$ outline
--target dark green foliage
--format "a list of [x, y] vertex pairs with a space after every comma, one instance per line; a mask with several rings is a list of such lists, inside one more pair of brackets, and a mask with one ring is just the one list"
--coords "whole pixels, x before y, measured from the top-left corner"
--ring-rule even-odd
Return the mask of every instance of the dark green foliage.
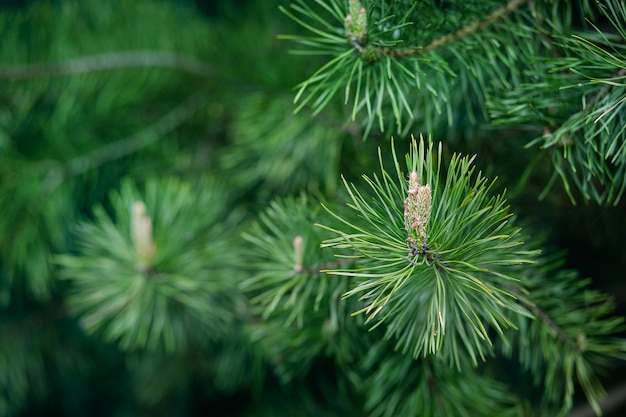
[[[332, 129], [332, 119], [321, 123], [302, 113], [292, 114], [291, 96], [280, 96], [276, 97], [265, 94], [251, 94], [240, 102], [235, 117], [233, 135], [236, 141], [220, 155], [220, 161], [227, 171], [234, 173], [229, 179], [237, 189], [248, 191], [253, 196], [268, 198], [274, 195], [292, 194], [304, 190], [312, 192], [322, 189], [327, 192], [335, 191], [338, 180], [337, 170], [342, 141], [341, 132]], [[276, 155], [276, 159], [268, 160], [264, 156], [269, 152]], [[258, 137], [267, 137], [266, 141], [260, 141]]]
[[[626, 127], [624, 94], [626, 85], [626, 57], [624, 23], [626, 19], [626, 9], [623, 3], [609, 2], [599, 4], [602, 14], [612, 28], [605, 32], [597, 28], [583, 33], [550, 34], [554, 39], [559, 55], [550, 57], [538, 57], [531, 55], [526, 58], [534, 64], [525, 74], [525, 81], [515, 88], [494, 97], [490, 103], [491, 115], [498, 124], [524, 124], [542, 129], [540, 136], [528, 144], [551, 150], [555, 173], [561, 177], [570, 197], [574, 200], [575, 189], [586, 200], [593, 200], [599, 203], [619, 204], [624, 192], [626, 168], [624, 168]], [[539, 27], [542, 32], [551, 33], [551, 28]]]
[[[558, 269], [559, 265], [547, 256], [540, 264], [523, 274], [530, 295], [520, 297], [521, 302], [535, 315], [535, 321], [520, 315], [516, 325], [519, 329], [512, 344], [503, 344], [505, 355], [516, 354], [521, 365], [535, 377], [533, 383], [545, 387], [540, 405], [555, 415], [566, 415], [572, 405], [575, 377], [589, 399], [595, 413], [601, 413], [598, 401], [605, 393], [598, 376], [606, 372], [611, 357], [625, 359], [626, 340], [614, 337], [615, 332], [625, 330], [623, 317], [615, 316], [615, 307], [612, 299], [605, 294], [589, 288], [589, 280], [580, 279], [574, 271]], [[536, 355], [529, 355], [527, 350], [533, 346], [541, 346]], [[545, 285], [546, 280], [550, 282], [550, 286]]]
[[[184, 0], [43, 0], [0, 12], [0, 416], [164, 416], [215, 415], [228, 416], [563, 417], [581, 403], [599, 414], [624, 370], [626, 355], [623, 288], [624, 248], [624, 101], [626, 10], [621, 2], [496, 0], [320, 0], [216, 2], [206, 9]], [[573, 256], [553, 249], [575, 249]]]
[[[371, 416], [411, 416], [416, 415], [432, 417], [440, 416], [522, 416], [520, 405], [511, 400], [512, 396], [505, 385], [488, 374], [480, 374], [470, 366], [461, 371], [450, 367], [435, 358], [412, 359], [409, 355], [397, 355], [384, 343], [379, 342], [369, 350], [363, 365], [369, 375], [365, 383], [368, 394], [365, 406]], [[485, 401], [475, 401], [480, 398]]]

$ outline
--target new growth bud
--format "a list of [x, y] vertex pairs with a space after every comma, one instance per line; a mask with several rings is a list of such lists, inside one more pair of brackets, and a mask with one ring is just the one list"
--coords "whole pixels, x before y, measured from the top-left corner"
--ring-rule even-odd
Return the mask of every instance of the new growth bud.
[[304, 253], [303, 244], [303, 238], [300, 234], [294, 238], [293, 242], [294, 254], [294, 271], [298, 273], [304, 272], [303, 261], [303, 251]]
[[135, 202], [132, 207], [131, 215], [131, 237], [138, 260], [138, 264], [137, 266], [140, 271], [144, 271], [148, 270], [152, 263], [156, 251], [156, 247], [153, 241], [152, 230], [152, 221], [146, 214], [145, 204], [142, 202]]
[[431, 187], [429, 184], [423, 185], [419, 185], [417, 171], [412, 171], [409, 176], [408, 195], [404, 203], [404, 208], [405, 228], [407, 232], [407, 242], [410, 249], [410, 256], [425, 254], [428, 236], [426, 229], [430, 217], [432, 202]]
[[345, 19], [345, 25], [346, 35], [349, 41], [362, 53], [367, 33], [367, 14], [366, 9], [362, 6], [358, 0], [349, 0], [349, 13]]

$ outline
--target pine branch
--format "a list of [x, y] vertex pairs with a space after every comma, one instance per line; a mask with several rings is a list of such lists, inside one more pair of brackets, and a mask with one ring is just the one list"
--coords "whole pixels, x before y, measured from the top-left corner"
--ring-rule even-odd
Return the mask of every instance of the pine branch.
[[471, 122], [488, 117], [484, 103], [486, 92], [495, 87], [509, 89], [528, 62], [520, 62], [513, 51], [502, 51], [499, 45], [507, 45], [534, 37], [534, 30], [521, 19], [491, 28], [506, 16], [521, 9], [527, 0], [513, 0], [506, 4], [493, 11], [482, 10], [490, 5], [485, 3], [463, 15], [461, 11], [454, 14], [454, 20], [442, 17], [443, 22], [471, 20], [475, 21], [459, 30], [447, 22], [444, 29], [447, 33], [433, 40], [429, 40], [432, 30], [409, 30], [410, 27], [428, 27], [433, 17], [426, 19], [421, 16], [442, 13], [436, 4], [423, 4], [432, 9], [415, 11], [419, 3], [385, 2], [385, 7], [369, 12], [356, 0], [354, 10], [344, 11], [345, 6], [338, 0], [334, 0], [330, 18], [305, 5], [305, 0], [300, 0], [292, 7], [298, 14], [282, 8], [286, 14], [315, 35], [309, 36], [295, 35], [282, 37], [299, 43], [308, 49], [293, 51], [299, 54], [330, 56], [329, 60], [298, 86], [296, 112], [308, 105], [317, 114], [330, 102], [334, 95], [344, 91], [344, 105], [350, 105], [350, 121], [360, 119], [364, 137], [368, 136], [375, 124], [382, 133], [391, 128], [406, 137], [415, 124], [432, 131], [437, 126], [458, 123], [452, 117], [455, 108], [464, 107]]
[[[503, 328], [512, 327], [506, 312], [524, 313], [514, 300], [515, 296], [506, 288], [517, 285], [518, 279], [510, 274], [506, 267], [530, 262], [535, 252], [518, 249], [521, 242], [516, 240], [519, 232], [510, 223], [503, 199], [486, 197], [491, 186], [479, 175], [470, 187], [471, 159], [455, 156], [451, 160], [446, 177], [439, 177], [441, 151], [435, 153], [431, 142], [426, 152], [424, 142], [413, 142], [406, 166], [411, 172], [407, 185], [394, 152], [393, 157], [395, 164], [391, 175], [381, 164], [381, 177], [364, 178], [371, 188], [371, 198], [356, 186], [345, 184], [352, 201], [349, 206], [361, 220], [348, 220], [344, 215], [332, 214], [343, 223], [342, 227], [320, 226], [339, 236], [324, 242], [323, 246], [354, 251], [355, 265], [328, 273], [354, 278], [355, 285], [345, 296], [359, 295], [363, 307], [354, 313], [367, 315], [367, 322], [374, 322], [373, 327], [386, 326], [386, 339], [397, 339], [396, 346], [404, 352], [412, 352], [413, 357], [438, 354], [456, 366], [460, 366], [462, 353], [475, 363], [492, 349], [488, 327], [503, 336]], [[481, 305], [480, 312], [474, 308], [475, 303]]]
[[[371, 346], [364, 359], [361, 367], [367, 371], [364, 379], [365, 395], [365, 406], [368, 416], [395, 417], [413, 417], [417, 415], [432, 417], [465, 416], [522, 416], [520, 405], [511, 394], [506, 385], [492, 377], [489, 373], [467, 366], [460, 372], [447, 366], [444, 362], [432, 357], [415, 359], [407, 355], [398, 355], [396, 351], [384, 341], [378, 341]], [[475, 401], [481, 397], [486, 401]]]
[[44, 186], [41, 175], [37, 174], [37, 167], [33, 165], [23, 166], [18, 158], [13, 159], [5, 158], [2, 164], [2, 192], [0, 192], [0, 205], [2, 212], [0, 219], [0, 303], [4, 308], [14, 302], [23, 302], [27, 299], [35, 300], [42, 303], [48, 303], [57, 289], [57, 283], [55, 279], [55, 271], [50, 261], [53, 254], [66, 248], [67, 229], [74, 219], [74, 210], [72, 203], [70, 187], [59, 187], [54, 194]]
[[[78, 176], [103, 165], [132, 154], [161, 140], [196, 114], [199, 109], [206, 103], [203, 94], [198, 93], [175, 107], [151, 125], [132, 135], [94, 150], [89, 153], [59, 164], [51, 168], [46, 168], [48, 171], [45, 182], [45, 188], [49, 191], [53, 190], [61, 183], [71, 177]], [[50, 165], [47, 161], [44, 165]]]
[[[607, 84], [599, 90], [588, 99], [585, 107], [583, 110], [583, 115], [586, 115], [594, 109], [596, 103], [601, 102], [615, 87], [620, 85], [619, 80], [626, 79], [626, 68], [620, 68], [611, 76], [609, 76], [605, 82]], [[609, 112], [615, 108], [613, 107], [606, 111], [599, 116], [593, 121], [596, 123]], [[620, 103], [615, 104], [619, 105]]]
[[[323, 239], [317, 229], [312, 227], [319, 208], [311, 205], [304, 195], [300, 199], [275, 200], [242, 237], [251, 244], [251, 264], [255, 272], [247, 279], [242, 282], [241, 287], [250, 296], [253, 304], [264, 319], [280, 313], [286, 313], [285, 320], [288, 325], [295, 324], [302, 327], [306, 313], [311, 307], [317, 311], [323, 298], [328, 297], [329, 285], [328, 279], [322, 272], [324, 266], [340, 264], [348, 260], [335, 261], [330, 255], [320, 252], [319, 246]], [[315, 300], [313, 306], [309, 305], [306, 299]]]
[[194, 75], [204, 77], [210, 77], [215, 75], [214, 69], [206, 63], [191, 56], [169, 51], [132, 50], [128, 51], [98, 54], [76, 58], [57, 63], [42, 63], [12, 66], [0, 66], [0, 79], [4, 79], [16, 81], [87, 73], [116, 69], [144, 67], [153, 68], [168, 68], [182, 71]]
[[[618, 204], [626, 191], [626, 149], [623, 139], [626, 134], [626, 101], [623, 93], [626, 87], [626, 69], [624, 65], [626, 31], [623, 26], [626, 18], [626, 10], [607, 1], [606, 5], [600, 3], [601, 11], [614, 27], [616, 33], [601, 30], [592, 24], [593, 29], [571, 36], [556, 34], [563, 57], [544, 57], [537, 59], [539, 50], [527, 58], [537, 63], [527, 71], [530, 77], [515, 89], [503, 91], [501, 97], [494, 96], [489, 103], [491, 116], [496, 123], [509, 126], [536, 126], [543, 134], [527, 143], [529, 148], [538, 145], [550, 152], [553, 161], [555, 178], [560, 177], [566, 192], [574, 204], [580, 197], [587, 201], [592, 200], [600, 204]], [[551, 189], [551, 183], [547, 183], [545, 194]]]
[[235, 254], [232, 250], [233, 243], [226, 231], [230, 231], [236, 215], [228, 206], [225, 190], [211, 181], [199, 180], [195, 185], [171, 179], [148, 181], [143, 190], [128, 180], [123, 183], [120, 191], [111, 194], [112, 217], [101, 206], [94, 209], [94, 222], [82, 222], [77, 229], [78, 254], [57, 256], [61, 277], [69, 283], [68, 310], [80, 319], [81, 324], [88, 333], [96, 333], [108, 341], [118, 343], [123, 350], [149, 349], [173, 354], [184, 349], [192, 338], [201, 337], [217, 343], [222, 340], [246, 309], [236, 288]]
[[349, 375], [358, 380], [354, 362], [367, 350], [366, 340], [372, 338], [372, 333], [364, 332], [361, 326], [363, 322], [350, 317], [349, 311], [355, 305], [342, 300], [342, 294], [348, 290], [349, 282], [325, 274], [321, 269], [353, 262], [349, 257], [333, 260], [332, 254], [320, 249], [320, 244], [326, 236], [323, 230], [313, 227], [314, 220], [326, 217], [318, 204], [313, 204], [303, 195], [297, 199], [291, 198], [275, 200], [242, 235], [249, 244], [247, 248], [250, 276], [241, 283], [240, 287], [249, 297], [255, 319], [251, 327], [251, 336], [267, 353], [280, 380], [287, 384], [297, 376], [303, 376], [321, 354], [332, 356], [332, 361]]
[[580, 346], [566, 334], [564, 330], [544, 311], [539, 306], [535, 304], [525, 295], [515, 287], [508, 287], [509, 291], [517, 296], [518, 300], [538, 319], [554, 332], [558, 338], [564, 345], [573, 350], [580, 350]]
[[[608, 33], [562, 40], [571, 29], [570, 10], [587, 3], [515, 0], [382, 0], [297, 0], [283, 11], [313, 36], [284, 36], [306, 47], [299, 53], [329, 57], [299, 88], [296, 107], [311, 106], [313, 111], [290, 116], [294, 103], [280, 92], [299, 71], [295, 62], [267, 52], [259, 38], [277, 27], [265, 0], [246, 12], [233, 7], [233, 22], [194, 20], [154, 0], [101, 2], [68, 0], [54, 5], [45, 1], [17, 23], [0, 15], [0, 32], [5, 40], [1, 61], [36, 62], [68, 53], [78, 56], [96, 48], [137, 50], [85, 56], [62, 62], [0, 67], [7, 94], [0, 98], [0, 280], [5, 308], [0, 323], [0, 416], [91, 405], [101, 385], [121, 387], [118, 400], [102, 413], [121, 415], [176, 415], [202, 405], [238, 404], [229, 411], [241, 417], [345, 415], [381, 417], [479, 417], [564, 416], [580, 389], [596, 414], [603, 409], [601, 374], [626, 356], [625, 328], [608, 295], [589, 288], [575, 273], [544, 264], [537, 254], [537, 233], [523, 233], [491, 173], [504, 165], [496, 148], [516, 149], [506, 139], [482, 130], [476, 157], [453, 154], [428, 140], [410, 142], [408, 155], [367, 152], [377, 143], [361, 141], [376, 127], [408, 137], [410, 130], [433, 131], [442, 126], [451, 137], [468, 137], [481, 120], [484, 100], [489, 94], [503, 119], [517, 117], [514, 128], [550, 127], [542, 142], [555, 156], [555, 166], [573, 185], [603, 201], [622, 196], [618, 187], [603, 193], [623, 178], [623, 141], [624, 43]], [[209, 134], [211, 154], [197, 170], [222, 182], [176, 180], [160, 168], [195, 161]], [[176, 150], [163, 140], [196, 117], [209, 101], [207, 127]], [[177, 101], [142, 127], [145, 117], [126, 108], [162, 108], [153, 99]], [[88, 356], [98, 367], [85, 366], [87, 373], [67, 374], [65, 368]], [[344, 140], [338, 118], [350, 118], [354, 144]], [[111, 171], [119, 159], [133, 155], [132, 171]], [[181, 102], [184, 80], [203, 90]], [[214, 54], [209, 64], [192, 57], [199, 44], [203, 53]], [[542, 35], [531, 18], [546, 11]], [[593, 245], [607, 238], [590, 225]], [[74, 390], [77, 378], [92, 383], [87, 390]], [[69, 315], [71, 336], [58, 332]], [[341, 171], [346, 193], [336, 193]], [[355, 180], [356, 170], [377, 172]], [[343, 92], [344, 99], [334, 107], [332, 99]], [[84, 215], [79, 224], [65, 216]], [[83, 29], [79, 43], [74, 39], [76, 28]], [[266, 210], [257, 207], [272, 199]]]
[[[531, 375], [533, 384], [544, 387], [540, 403], [555, 415], [564, 416], [572, 407], [577, 381], [593, 410], [599, 415], [601, 401], [606, 395], [599, 378], [610, 364], [610, 359], [626, 359], [626, 342], [617, 336], [624, 330], [624, 318], [612, 315], [615, 307], [610, 296], [588, 288], [589, 280], [581, 280], [574, 271], [558, 269], [560, 263], [550, 257], [544, 259], [523, 274], [527, 290], [517, 298], [532, 314], [535, 320], [519, 315], [517, 324], [518, 332], [514, 335], [516, 345], [503, 341], [499, 347], [506, 357], [516, 353], [520, 363]], [[551, 282], [547, 287], [544, 282]]]
[[464, 37], [480, 31], [500, 19], [510, 14], [530, 0], [510, 0], [509, 3], [499, 8], [493, 12], [482, 20], [464, 27], [456, 32], [443, 36], [433, 41], [424, 47], [416, 49], [412, 48], [400, 49], [376, 48], [379, 52], [393, 56], [399, 57], [416, 54], [423, 54], [448, 44], [458, 41]]

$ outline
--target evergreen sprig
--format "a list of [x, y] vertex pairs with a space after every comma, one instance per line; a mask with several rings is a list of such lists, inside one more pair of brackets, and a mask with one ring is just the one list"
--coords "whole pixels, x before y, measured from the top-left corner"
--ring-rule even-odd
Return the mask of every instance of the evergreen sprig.
[[[343, 225], [339, 228], [321, 225], [339, 236], [324, 242], [324, 247], [353, 250], [351, 258], [356, 265], [343, 268], [334, 268], [328, 273], [352, 277], [355, 285], [344, 296], [358, 296], [363, 305], [356, 313], [363, 313], [375, 327], [385, 323], [387, 338], [396, 340], [396, 346], [403, 352], [410, 352], [414, 358], [437, 353], [460, 368], [467, 354], [475, 364], [492, 351], [492, 330], [503, 337], [503, 329], [514, 326], [510, 319], [511, 312], [526, 314], [509, 288], [521, 289], [518, 277], [510, 275], [510, 266], [532, 263], [535, 252], [523, 249], [519, 229], [513, 226], [503, 196], [490, 197], [492, 185], [479, 173], [475, 175], [471, 157], [452, 156], [445, 176], [441, 174], [441, 145], [435, 151], [430, 140], [427, 149], [424, 140], [414, 141], [405, 164], [410, 173], [408, 182], [393, 151], [394, 166], [388, 171], [381, 161], [381, 176], [364, 177], [369, 193], [356, 185], [345, 184], [351, 199], [349, 206], [359, 216], [354, 221], [345, 215], [333, 214]], [[432, 191], [430, 217], [419, 230], [425, 238], [417, 245], [414, 230], [407, 228], [407, 219], [411, 218], [411, 205], [406, 203], [410, 198], [413, 177]]]
[[[338, 187], [338, 169], [342, 138], [339, 130], [323, 123], [315, 123], [309, 115], [304, 112], [297, 114], [291, 114], [293, 106], [289, 97], [285, 96], [274, 97], [268, 94], [250, 94], [239, 102], [237, 112], [232, 121], [232, 134], [234, 141], [224, 152], [219, 159], [224, 168], [234, 173], [229, 179], [237, 189], [244, 190], [251, 195], [264, 193], [260, 197], [267, 199], [277, 193], [288, 194], [304, 190], [315, 192], [322, 190], [330, 192]], [[276, 156], [272, 159], [265, 157], [269, 154]]]
[[[330, 59], [298, 87], [296, 111], [310, 105], [317, 114], [337, 95], [342, 93], [352, 121], [360, 120], [366, 138], [374, 125], [382, 131], [395, 131], [406, 137], [412, 126], [418, 125], [432, 132], [443, 124], [458, 126], [492, 118], [497, 123], [513, 127], [538, 125], [542, 134], [528, 145], [549, 149], [555, 169], [553, 178], [546, 182], [546, 192], [559, 176], [572, 200], [576, 200], [575, 191], [580, 192], [585, 200], [615, 204], [619, 202], [626, 188], [626, 171], [623, 164], [626, 147], [622, 146], [625, 123], [623, 94], [625, 78], [623, 40], [625, 11], [623, 5], [600, 1], [595, 7], [586, 1], [554, 8], [550, 2], [532, 2], [513, 0], [503, 5], [497, 2], [473, 2], [445, 11], [435, 2], [376, 2], [340, 1], [325, 2], [300, 0], [289, 9], [281, 9], [310, 34], [282, 36], [305, 47], [294, 53], [326, 56]], [[583, 14], [596, 21], [594, 7], [614, 26], [615, 35], [603, 30], [581, 30], [573, 37], [574, 15]]]
[[[575, 271], [563, 269], [557, 256], [545, 256], [540, 262], [522, 273], [528, 292], [519, 296], [520, 302], [532, 313], [532, 317], [519, 315], [515, 320], [518, 331], [514, 333], [513, 343], [501, 343], [499, 349], [507, 356], [517, 357], [522, 367], [532, 375], [532, 383], [541, 388], [542, 393], [536, 406], [553, 415], [566, 416], [572, 406], [576, 387], [580, 386], [596, 414], [601, 415], [600, 401], [606, 396], [600, 378], [614, 360], [626, 359], [626, 340], [617, 336], [626, 329], [624, 318], [615, 314], [615, 305], [611, 296], [590, 287], [590, 280], [580, 278]], [[552, 285], [546, 286], [547, 281]]]
[[[366, 40], [373, 39], [376, 32], [390, 34], [403, 28], [408, 22], [391, 23], [382, 21], [371, 24], [371, 14], [357, 2], [346, 9], [346, 2], [335, 0], [330, 2], [314, 1], [321, 11], [315, 10], [304, 1], [300, 0], [289, 9], [281, 8], [282, 11], [313, 34], [313, 36], [291, 35], [283, 35], [282, 38], [296, 41], [309, 48], [305, 50], [293, 51], [297, 54], [309, 55], [313, 54], [330, 56], [331, 60], [324, 64], [305, 81], [298, 86], [299, 90], [295, 100], [298, 104], [297, 111], [310, 104], [315, 114], [319, 113], [339, 92], [344, 91], [345, 104], [352, 103], [351, 119], [355, 120], [358, 113], [365, 109], [367, 116], [365, 135], [376, 122], [380, 130], [384, 130], [387, 104], [391, 104], [399, 128], [402, 128], [402, 120], [408, 115], [412, 114], [411, 106], [406, 96], [407, 87], [411, 88], [419, 84], [414, 72], [399, 61], [383, 54]], [[361, 38], [357, 41], [347, 20], [356, 22], [361, 20]], [[350, 11], [356, 11], [357, 16], [351, 17]]]
[[251, 339], [264, 348], [282, 382], [287, 382], [299, 375], [304, 375], [316, 358], [322, 355], [331, 356], [349, 375], [354, 373], [349, 366], [365, 348], [364, 340], [369, 336], [361, 330], [362, 321], [349, 318], [349, 309], [354, 306], [341, 300], [341, 295], [348, 290], [348, 282], [321, 272], [339, 263], [332, 253], [320, 249], [321, 242], [330, 236], [327, 232], [314, 226], [316, 221], [331, 220], [318, 203], [310, 201], [303, 193], [298, 199], [290, 198], [273, 201], [243, 235], [249, 246], [248, 264], [252, 271], [251, 275], [241, 283], [241, 289], [249, 296], [253, 311], [261, 320], [254, 320], [250, 327]]
[[[208, 69], [193, 57], [197, 51], [193, 39], [206, 37], [206, 27], [198, 16], [166, 3], [138, 2], [131, 4], [115, 1], [102, 5], [96, 1], [65, 1], [52, 4], [37, 3], [23, 10], [3, 10], [0, 14], [0, 33], [5, 45], [0, 51], [0, 205], [0, 305], [30, 301], [47, 302], [58, 294], [56, 267], [52, 261], [54, 254], [70, 251], [69, 229], [79, 211], [90, 206], [98, 193], [106, 194], [111, 182], [118, 181], [124, 158], [143, 150], [144, 161], [156, 162], [155, 143], [195, 115], [202, 102], [198, 97], [178, 103], [189, 80], [183, 74], [193, 73], [196, 77]], [[153, 21], [160, 21], [159, 27], [178, 27], [185, 21], [188, 30], [166, 36], [155, 36]], [[106, 165], [107, 172], [103, 175], [96, 169]], [[76, 28], [81, 28], [81, 37], [75, 36]]]
[[[509, 91], [503, 91], [490, 98], [489, 104], [491, 116], [496, 124], [508, 126], [517, 125], [536, 126], [542, 134], [528, 143], [528, 147], [539, 146], [551, 153], [556, 176], [560, 177], [571, 200], [575, 202], [579, 192], [584, 200], [592, 200], [600, 204], [619, 204], [626, 188], [626, 147], [623, 142], [626, 137], [626, 101], [624, 97], [626, 89], [626, 48], [626, 9], [622, 3], [599, 2], [600, 10], [613, 27], [613, 33], [594, 28], [571, 35], [567, 33], [549, 35], [555, 39], [554, 51], [555, 57], [540, 57], [538, 51], [532, 52], [527, 59], [534, 64], [527, 72], [527, 80]], [[538, 28], [547, 35], [548, 28]]]
[[518, 13], [522, 16], [514, 21], [507, 18], [514, 11], [518, 12], [527, 0], [513, 0], [504, 5], [496, 1], [468, 2], [457, 4], [453, 10], [442, 8], [437, 1], [411, 2], [367, 2], [334, 0], [330, 2], [298, 0], [295, 4], [281, 10], [304, 28], [310, 35], [283, 35], [282, 38], [297, 42], [306, 49], [292, 51], [297, 54], [326, 56], [330, 59], [298, 86], [296, 111], [310, 105], [316, 115], [338, 94], [344, 93], [344, 105], [349, 106], [351, 121], [360, 120], [366, 137], [373, 127], [407, 135], [410, 127], [419, 124], [430, 130], [443, 122], [457, 125], [463, 121], [454, 119], [455, 108], [462, 107], [467, 111], [468, 121], [476, 122], [477, 118], [486, 118], [485, 95], [489, 89], [508, 89], [519, 80], [517, 73], [526, 64], [513, 52], [500, 47], [516, 43], [521, 38], [531, 39], [534, 35], [527, 11]]
[[[327, 265], [331, 265], [334, 261], [331, 254], [323, 254], [318, 247], [324, 238], [320, 230], [313, 227], [315, 220], [319, 215], [319, 208], [309, 202], [305, 194], [297, 200], [291, 198], [273, 201], [267, 209], [259, 215], [258, 221], [251, 225], [243, 237], [250, 245], [250, 266], [255, 273], [241, 283], [241, 288], [251, 295], [252, 303], [260, 308], [259, 312], [264, 319], [276, 312], [289, 311], [285, 324], [301, 326], [308, 310], [319, 310], [321, 300], [331, 287], [327, 277], [320, 272]], [[313, 304], [301, 302], [301, 300], [315, 300]]]
[[12, 152], [6, 152], [0, 159], [0, 181], [2, 188], [0, 195], [0, 204], [2, 211], [0, 218], [0, 305], [4, 307], [16, 302], [21, 304], [27, 300], [34, 300], [40, 302], [49, 302], [58, 288], [55, 279], [55, 268], [51, 261], [55, 251], [66, 250], [66, 230], [74, 219], [75, 213], [71, 203], [72, 189], [67, 185], [54, 190], [48, 188], [42, 175], [32, 170], [26, 170], [20, 165], [26, 161]]
[[77, 229], [78, 253], [74, 255], [62, 255], [57, 258], [63, 278], [69, 282], [68, 306], [88, 333], [99, 333], [105, 340], [118, 342], [123, 349], [141, 349], [164, 350], [171, 353], [186, 345], [188, 337], [193, 334], [212, 340], [220, 340], [230, 329], [238, 312], [242, 313], [242, 301], [236, 293], [237, 278], [229, 268], [236, 263], [226, 231], [234, 218], [228, 207], [226, 192], [209, 181], [199, 181], [193, 185], [172, 179], [168, 181], [149, 180], [142, 190], [128, 180], [111, 196], [112, 216], [102, 207], [94, 208], [94, 222], [82, 222]]
[[[393, 417], [412, 417], [417, 415], [424, 417], [468, 416], [519, 417], [523, 416], [521, 404], [517, 403], [508, 386], [488, 372], [471, 367], [466, 367], [460, 372], [434, 357], [415, 359], [408, 355], [399, 355], [383, 341], [379, 341], [371, 346], [362, 363], [363, 372], [367, 375], [365, 382], [365, 408], [370, 416]], [[476, 401], [476, 398], [485, 398], [487, 401]]]

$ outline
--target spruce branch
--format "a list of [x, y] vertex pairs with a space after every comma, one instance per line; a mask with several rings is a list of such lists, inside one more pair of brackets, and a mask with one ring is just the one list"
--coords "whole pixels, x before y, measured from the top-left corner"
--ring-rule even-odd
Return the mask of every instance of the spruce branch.
[[446, 176], [440, 175], [441, 149], [435, 151], [431, 141], [426, 149], [424, 140], [418, 143], [413, 141], [407, 160], [409, 179], [402, 173], [395, 150], [392, 154], [395, 166], [389, 171], [381, 164], [381, 176], [363, 177], [371, 192], [344, 182], [352, 202], [347, 206], [359, 216], [353, 220], [328, 209], [341, 224], [340, 228], [319, 224], [338, 236], [325, 241], [323, 247], [354, 251], [354, 266], [328, 271], [329, 274], [352, 277], [355, 286], [345, 293], [345, 297], [358, 296], [363, 307], [354, 314], [364, 314], [374, 327], [385, 326], [387, 339], [395, 339], [397, 348], [414, 356], [439, 355], [459, 367], [465, 354], [475, 363], [493, 351], [489, 328], [504, 337], [503, 329], [513, 327], [509, 314], [529, 314], [516, 302], [516, 296], [507, 288], [520, 286], [519, 279], [508, 272], [510, 266], [531, 263], [536, 252], [520, 249], [519, 228], [513, 227], [503, 197], [488, 197], [492, 184], [479, 174], [473, 179], [472, 158], [452, 157]]

